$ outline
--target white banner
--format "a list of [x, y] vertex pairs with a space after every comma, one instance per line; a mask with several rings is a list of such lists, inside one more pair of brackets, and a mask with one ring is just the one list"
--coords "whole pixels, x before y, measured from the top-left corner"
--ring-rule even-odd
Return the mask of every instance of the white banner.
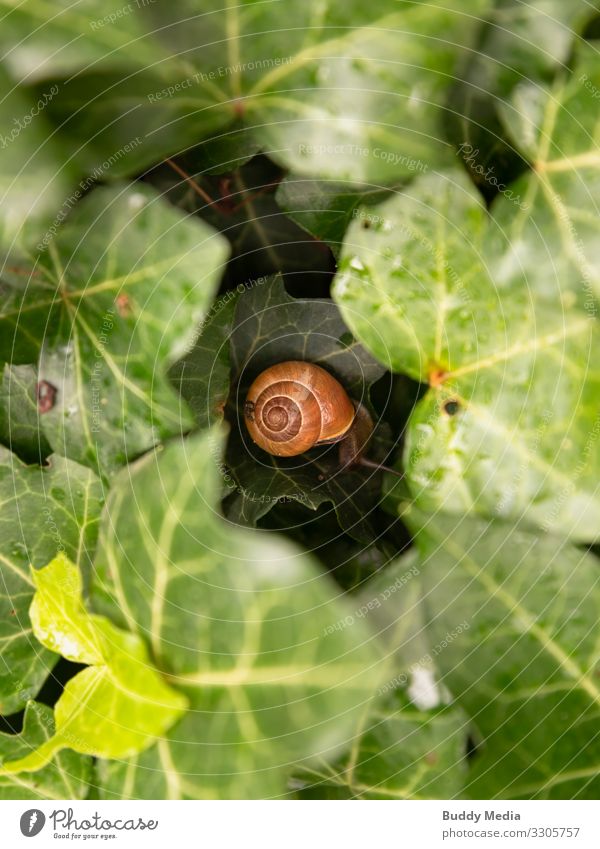
[[129, 801], [31, 802], [5, 801], [0, 803], [0, 844], [1, 848], [79, 845], [112, 845], [120, 847], [162, 847], [166, 849], [238, 847], [259, 847], [263, 849], [319, 849], [327, 847], [342, 849], [367, 849], [377, 843], [386, 848], [421, 846], [426, 847], [493, 846], [514, 849], [521, 847], [571, 847], [575, 849], [598, 849], [600, 803], [579, 801], [499, 802], [390, 801], [386, 802], [327, 801], [234, 801], [228, 802]]

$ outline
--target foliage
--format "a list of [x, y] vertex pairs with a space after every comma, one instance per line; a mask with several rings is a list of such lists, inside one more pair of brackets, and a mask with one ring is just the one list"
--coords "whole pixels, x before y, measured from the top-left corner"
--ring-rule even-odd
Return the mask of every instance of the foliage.
[[[576, 0], [459, 0], [229, 3], [220, 11], [204, 0], [144, 3], [0, 1], [3, 99], [0, 109], [0, 504], [0, 798], [367, 798], [596, 798], [599, 791], [597, 713], [600, 421], [598, 204], [600, 65], [597, 4]], [[375, 421], [362, 466], [341, 467], [336, 444], [317, 447], [296, 458], [274, 458], [249, 441], [243, 404], [251, 381], [267, 366], [296, 358], [327, 368]]]

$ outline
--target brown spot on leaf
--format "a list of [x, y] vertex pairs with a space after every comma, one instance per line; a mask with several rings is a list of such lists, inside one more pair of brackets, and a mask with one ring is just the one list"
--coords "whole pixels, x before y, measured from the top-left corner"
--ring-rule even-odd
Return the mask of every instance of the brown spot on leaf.
[[424, 755], [424, 759], [426, 763], [430, 766], [434, 766], [438, 763], [439, 759], [437, 752], [429, 752]]
[[430, 371], [429, 378], [429, 383], [431, 387], [435, 387], [439, 386], [444, 382], [448, 375], [448, 372], [440, 367], [435, 367]]
[[11, 609], [11, 611], [9, 613], [10, 616], [14, 616], [16, 615], [16, 611], [15, 609]]
[[44, 380], [37, 383], [37, 403], [40, 414], [44, 414], [50, 411], [54, 406], [57, 392], [57, 388], [47, 381]]
[[9, 273], [25, 276], [39, 276], [41, 272], [37, 270], [15, 267], [9, 267], [5, 270]]
[[122, 318], [126, 318], [130, 316], [132, 312], [130, 296], [125, 293], [121, 293], [116, 297], [115, 301], [118, 313]]

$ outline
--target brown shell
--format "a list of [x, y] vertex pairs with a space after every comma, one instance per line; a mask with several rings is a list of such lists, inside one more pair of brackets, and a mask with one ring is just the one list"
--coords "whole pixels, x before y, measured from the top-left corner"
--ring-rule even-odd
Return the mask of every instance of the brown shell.
[[344, 436], [352, 424], [355, 413], [354, 406], [341, 384], [324, 369], [314, 364], [297, 361], [288, 361], [270, 367], [259, 375], [249, 389], [244, 410], [246, 424], [253, 441], [270, 454], [277, 456], [296, 456], [319, 444], [336, 441]]

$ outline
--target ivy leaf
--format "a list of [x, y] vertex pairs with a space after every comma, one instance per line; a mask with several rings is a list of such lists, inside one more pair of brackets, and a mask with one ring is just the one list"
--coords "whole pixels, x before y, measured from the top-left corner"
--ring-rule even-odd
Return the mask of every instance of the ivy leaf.
[[307, 238], [306, 232], [281, 210], [275, 198], [275, 192], [282, 175], [282, 170], [264, 155], [256, 156], [232, 173], [215, 175], [206, 166], [204, 145], [199, 145], [174, 161], [163, 163], [152, 171], [151, 182], [178, 207], [199, 215], [227, 238], [231, 246], [231, 256], [223, 281], [223, 287], [249, 285], [263, 277], [281, 273], [298, 289], [304, 287], [326, 289], [333, 269], [330, 252], [322, 242]]
[[27, 286], [20, 303], [0, 312], [0, 325], [14, 326], [15, 318], [32, 332], [29, 315], [38, 316], [38, 344], [42, 345], [38, 377], [53, 389], [53, 404], [43, 415], [43, 429], [54, 450], [96, 468], [104, 475], [191, 423], [191, 417], [167, 380], [166, 370], [193, 340], [195, 326], [213, 296], [226, 251], [223, 239], [200, 221], [187, 221], [149, 189], [139, 186], [96, 190], [80, 204], [36, 266], [43, 278]]
[[[63, 751], [56, 754], [52, 762], [34, 774], [9, 775], [0, 773], [0, 799], [4, 800], [43, 799], [70, 800], [87, 798], [92, 769], [91, 758], [69, 751]], [[55, 729], [53, 711], [43, 704], [30, 701], [26, 703], [22, 732], [18, 734], [10, 734], [0, 733], [0, 763], [20, 759], [41, 746], [54, 734]]]
[[64, 157], [61, 145], [53, 136], [41, 113], [58, 93], [58, 85], [49, 85], [34, 98], [30, 98], [28, 91], [17, 88], [2, 66], [0, 66], [0, 85], [4, 93], [0, 107], [0, 126], [4, 129], [0, 136], [1, 163], [0, 170], [0, 245], [4, 254], [16, 262], [24, 251], [33, 247], [53, 218], [69, 193], [73, 168]]
[[[354, 2], [341, 14], [338, 8], [312, 0], [291, 10], [288, 5], [245, 2], [216, 11], [206, 0], [200, 3], [183, 0], [175, 6], [148, 4], [126, 16], [127, 34], [134, 18], [149, 35], [139, 38], [115, 37], [109, 48], [106, 44], [108, 26], [89, 34], [94, 54], [106, 55], [98, 66], [82, 56], [79, 72], [62, 83], [61, 98], [51, 105], [53, 118], [64, 131], [102, 158], [122, 149], [136, 131], [140, 140], [134, 152], [117, 159], [115, 172], [137, 171], [164, 155], [175, 153], [205, 137], [245, 126], [249, 150], [258, 145], [275, 160], [298, 173], [314, 173], [327, 178], [365, 182], [390, 182], [409, 172], [417, 160], [436, 166], [451, 158], [450, 146], [444, 141], [445, 103], [449, 84], [477, 30], [478, 18], [490, 6], [489, 0], [477, 0], [467, 15], [456, 0], [439, 0], [427, 5], [376, 0], [367, 6]], [[40, 39], [44, 59], [49, 53], [47, 26], [56, 41], [55, 16], [30, 0], [17, 17], [8, 15], [5, 24], [14, 46], [13, 64], [22, 64]], [[66, 12], [58, 20], [80, 33], [90, 28], [96, 5], [87, 13]], [[23, 15], [32, 16], [41, 34], [20, 42]], [[133, 61], [137, 72], [128, 71]]]
[[96, 564], [93, 597], [97, 605], [149, 641], [155, 661], [169, 682], [187, 695], [191, 709], [156, 745], [131, 760], [101, 763], [102, 795], [144, 798], [222, 798], [275, 795], [285, 790], [285, 776], [294, 761], [317, 754], [334, 756], [350, 735], [362, 707], [382, 674], [382, 659], [361, 622], [348, 633], [325, 633], [327, 626], [345, 616], [345, 604], [308, 554], [303, 554], [284, 539], [233, 528], [214, 512], [220, 496], [219, 461], [224, 438], [211, 430], [148, 455], [117, 478], [109, 496]]
[[[450, 134], [459, 145], [468, 144], [473, 164], [486, 170], [492, 160], [492, 173], [497, 174], [496, 165], [501, 165], [503, 173], [519, 167], [510, 138], [515, 138], [509, 126], [503, 125], [502, 112], [517, 85], [527, 81], [534, 87], [550, 83], [557, 72], [565, 68], [574, 42], [581, 34], [587, 22], [595, 13], [594, 6], [585, 0], [572, 0], [568, 4], [558, 0], [530, 0], [526, 4], [515, 0], [500, 0], [489, 12], [477, 49], [471, 53], [467, 66], [457, 83], [452, 97], [453, 111], [449, 116], [451, 127]], [[485, 178], [478, 180], [478, 172], [471, 167], [472, 175], [485, 191]], [[512, 116], [512, 121], [520, 119]]]
[[253, 158], [260, 153], [260, 146], [256, 140], [249, 141], [245, 127], [234, 125], [225, 131], [205, 140], [193, 151], [197, 156], [199, 168], [204, 174], [215, 175], [227, 174], [239, 170]]
[[366, 217], [350, 226], [333, 293], [354, 335], [382, 362], [430, 385], [410, 417], [404, 452], [404, 465], [410, 489], [421, 508], [525, 520], [546, 530], [558, 524], [562, 533], [588, 542], [597, 538], [600, 519], [597, 479], [600, 466], [598, 405], [599, 381], [597, 324], [578, 309], [557, 310], [555, 306], [531, 297], [526, 286], [496, 287], [494, 258], [488, 259], [486, 247], [494, 226], [474, 188], [460, 172], [423, 177], [403, 194], [376, 208], [379, 220], [365, 230]]
[[393, 667], [397, 675], [404, 672], [404, 680], [408, 681], [408, 673], [411, 667], [423, 665], [430, 648], [425, 637], [422, 604], [422, 590], [420, 576], [420, 559], [417, 549], [413, 546], [380, 569], [378, 573], [363, 584], [359, 593], [353, 596], [354, 603], [353, 618], [364, 618], [372, 631], [376, 633], [382, 645], [393, 660]]
[[222, 422], [230, 388], [230, 341], [238, 292], [227, 292], [222, 298], [214, 302], [198, 329], [197, 338], [193, 346], [170, 370], [169, 377], [180, 394], [187, 403], [199, 427], [203, 429]]
[[78, 563], [83, 573], [88, 574], [90, 556], [94, 548], [103, 493], [100, 482], [91, 471], [53, 454], [45, 467], [27, 466], [6, 448], [0, 447], [0, 499], [3, 505], [0, 517], [0, 570], [2, 581], [0, 593], [0, 714], [10, 714], [21, 709], [28, 700], [36, 695], [58, 658], [33, 639], [28, 611], [35, 590], [29, 567], [41, 568], [60, 550]]
[[517, 209], [503, 198], [496, 208], [495, 218], [504, 234], [498, 269], [498, 283], [517, 275], [525, 278], [529, 286], [552, 298], [567, 291], [593, 316], [597, 316], [597, 300], [600, 296], [600, 253], [597, 235], [597, 215], [600, 186], [600, 154], [597, 142], [599, 123], [597, 104], [600, 93], [600, 59], [597, 42], [578, 47], [578, 61], [573, 71], [564, 73], [551, 88], [545, 89], [524, 83], [515, 90], [511, 102], [503, 107], [503, 116], [516, 144], [532, 164], [532, 169], [512, 186], [511, 190], [526, 201], [527, 209]]
[[292, 219], [312, 235], [326, 242], [337, 256], [347, 228], [359, 205], [381, 201], [387, 193], [381, 189], [358, 188], [354, 185], [306, 179], [293, 175], [288, 175], [279, 186], [276, 197], [279, 204]]
[[594, 720], [600, 700], [597, 672], [598, 661], [596, 620], [599, 601], [597, 558], [553, 536], [534, 536], [515, 526], [472, 519], [454, 520], [437, 517], [435, 523], [409, 508], [404, 517], [419, 529], [418, 540], [422, 555], [429, 634], [434, 642], [464, 618], [471, 624], [436, 657], [445, 683], [478, 728], [483, 740], [469, 777], [468, 791], [471, 798], [596, 798], [598, 793], [600, 745]]
[[462, 711], [455, 706], [448, 705], [436, 680], [435, 648], [430, 646], [425, 636], [421, 595], [420, 560], [417, 549], [413, 547], [363, 584], [359, 593], [353, 595], [352, 612], [333, 626], [341, 631], [353, 628], [358, 621], [365, 621], [380, 642], [382, 654], [390, 659], [388, 680], [381, 684], [366, 708], [349, 751], [333, 765], [322, 762], [299, 770], [291, 781], [300, 798], [371, 799], [418, 798], [454, 798], [461, 795], [466, 773], [467, 720]]
[[[259, 526], [271, 532], [282, 532], [295, 542], [313, 552], [319, 559], [330, 577], [347, 593], [351, 593], [354, 599], [362, 586], [370, 586], [372, 578], [382, 570], [387, 571], [391, 560], [406, 541], [407, 530], [397, 520], [387, 521], [385, 515], [378, 524], [379, 534], [370, 542], [364, 544], [348, 533], [340, 532], [339, 518], [327, 503], [316, 510], [309, 509], [300, 502], [282, 498], [281, 503], [275, 504]], [[231, 503], [235, 498], [235, 494], [225, 500], [223, 508], [227, 518], [233, 521]], [[237, 524], [251, 524], [246, 516], [244, 521], [238, 519]]]
[[429, 710], [419, 710], [411, 701], [404, 687], [398, 687], [380, 698], [366, 716], [350, 753], [334, 765], [320, 764], [297, 773], [291, 782], [301, 799], [451, 799], [461, 795], [466, 772], [465, 754], [466, 746], [466, 729], [464, 715], [451, 705]]
[[239, 298], [231, 341], [231, 357], [234, 381], [250, 382], [258, 373], [274, 363], [289, 360], [307, 360], [318, 364], [334, 373], [358, 402], [367, 401], [366, 388], [382, 376], [385, 370], [352, 336], [343, 321], [335, 304], [327, 299], [292, 298], [286, 293], [281, 276], [268, 280], [259, 280]]
[[58, 76], [74, 74], [82, 68], [90, 66], [97, 69], [101, 63], [129, 68], [144, 56], [150, 64], [158, 60], [156, 53], [152, 57], [141, 37], [145, 34], [142, 17], [132, 13], [133, 9], [123, 5], [119, 0], [89, 0], [75, 6], [68, 0], [60, 0], [51, 10], [32, 0], [28, 0], [16, 6], [9, 0], [0, 0], [0, 9], [5, 10], [3, 17], [6, 24], [0, 37], [0, 42], [5, 49], [3, 60], [19, 80], [44, 79], [52, 75]]
[[5, 365], [0, 390], [0, 442], [29, 463], [40, 462], [51, 453], [51, 448], [42, 432], [38, 402], [38, 392], [43, 392], [44, 388], [39, 386], [35, 367], [29, 365], [15, 366]]
[[43, 569], [31, 572], [36, 590], [30, 609], [33, 632], [43, 645], [71, 661], [89, 665], [68, 681], [55, 706], [55, 731], [36, 748], [18, 759], [1, 762], [0, 773], [16, 774], [42, 769], [61, 749], [70, 748], [78, 753], [117, 758], [129, 756], [148, 747], [176, 721], [188, 704], [185, 697], [168, 686], [152, 666], [144, 643], [138, 636], [118, 629], [106, 618], [88, 613], [83, 604], [81, 574], [76, 566], [61, 553]]

